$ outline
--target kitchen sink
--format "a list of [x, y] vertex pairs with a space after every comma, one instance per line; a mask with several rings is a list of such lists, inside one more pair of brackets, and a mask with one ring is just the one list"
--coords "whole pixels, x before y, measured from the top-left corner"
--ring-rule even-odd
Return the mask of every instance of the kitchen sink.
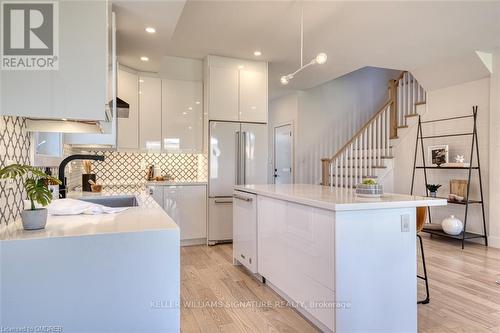
[[120, 195], [116, 196], [112, 196], [92, 197], [81, 198], [80, 200], [87, 202], [98, 204], [108, 207], [114, 208], [121, 207], [133, 207], [138, 206], [137, 198], [133, 195]]

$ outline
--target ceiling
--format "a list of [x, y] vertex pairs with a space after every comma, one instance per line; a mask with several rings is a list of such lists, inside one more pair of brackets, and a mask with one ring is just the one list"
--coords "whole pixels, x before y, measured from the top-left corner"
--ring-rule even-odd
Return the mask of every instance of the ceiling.
[[[370, 66], [420, 71], [425, 74], [425, 68], [435, 68], [451, 59], [468, 59], [472, 61], [475, 50], [486, 51], [500, 47], [500, 2], [482, 2], [418, 1], [412, 2], [304, 1], [304, 57], [306, 62], [320, 52], [328, 53], [328, 62], [324, 65], [317, 65], [302, 72], [284, 88], [279, 82], [280, 76], [298, 69], [300, 61], [300, 13], [301, 3], [296, 1], [114, 1], [113, 6], [117, 13], [119, 60], [123, 64], [142, 71], [158, 71], [162, 57], [167, 55], [202, 59], [208, 54], [213, 54], [248, 59], [260, 59], [269, 61], [269, 79], [270, 97], [280, 96], [291, 90], [307, 89], [365, 66]], [[152, 36], [143, 31], [146, 26], [154, 26], [158, 32]], [[144, 55], [150, 58], [150, 62], [143, 62], [138, 59]], [[255, 49], [262, 52], [261, 58], [253, 55]], [[472, 71], [463, 71], [465, 76]]]

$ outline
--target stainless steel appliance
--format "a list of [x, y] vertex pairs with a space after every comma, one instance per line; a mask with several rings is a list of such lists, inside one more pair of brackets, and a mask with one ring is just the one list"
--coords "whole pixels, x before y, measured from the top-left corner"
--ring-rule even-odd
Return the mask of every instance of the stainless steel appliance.
[[227, 242], [232, 240], [233, 233], [232, 226], [232, 216], [233, 190], [235, 185], [246, 184], [267, 184], [268, 141], [267, 136], [267, 125], [263, 124], [232, 122], [211, 121], [209, 125], [209, 197], [208, 210], [209, 214], [208, 223], [208, 244], [212, 245], [221, 242]]

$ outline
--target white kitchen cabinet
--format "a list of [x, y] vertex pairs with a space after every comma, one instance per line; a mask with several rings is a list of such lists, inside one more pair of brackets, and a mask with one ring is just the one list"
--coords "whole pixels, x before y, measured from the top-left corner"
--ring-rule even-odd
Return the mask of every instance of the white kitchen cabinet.
[[54, 37], [59, 39], [59, 70], [2, 70], [0, 77], [0, 114], [5, 115], [50, 119], [65, 119], [100, 121], [106, 120], [105, 108], [110, 99], [108, 97], [108, 24], [110, 9], [108, 1], [57, 1], [59, 8], [59, 25], [58, 34]]
[[161, 119], [162, 115], [161, 100], [162, 89], [161, 88], [161, 79], [156, 77], [151, 77], [139, 76], [139, 147], [141, 150], [154, 151], [161, 151], [162, 123]]
[[167, 213], [178, 225], [180, 229], [181, 241], [206, 239], [207, 218], [206, 189], [206, 185], [184, 185], [180, 186], [164, 186], [163, 201], [163, 208]]
[[117, 149], [139, 149], [139, 80], [138, 75], [130, 71], [120, 69], [118, 72], [118, 97], [128, 103], [130, 107], [129, 110], [129, 114], [128, 118], [118, 118], [117, 127], [118, 127], [117, 134]]
[[253, 70], [249, 70], [241, 69], [239, 72], [239, 120], [245, 122], [252, 122], [267, 123], [267, 77], [266, 73]]
[[335, 254], [333, 242], [334, 238], [334, 212], [266, 197], [258, 196], [258, 272], [292, 299], [303, 304], [304, 309], [310, 313], [330, 329], [334, 329], [335, 308], [318, 305], [331, 305], [335, 303], [334, 290], [335, 285], [334, 276]]
[[226, 68], [213, 66], [209, 68], [210, 74], [210, 101], [209, 116], [211, 120], [239, 121], [238, 108], [238, 95], [239, 91], [238, 86], [239, 74], [237, 68]]
[[236, 121], [248, 122], [267, 123], [268, 85], [268, 68], [266, 62], [253, 61], [214, 56], [208, 56], [205, 60], [204, 64], [205, 68], [207, 101], [206, 113], [209, 120]]
[[167, 152], [199, 152], [202, 150], [203, 118], [203, 106], [202, 102], [203, 92], [203, 83], [199, 81], [165, 80], [162, 80], [162, 128], [163, 150]]
[[257, 195], [235, 190], [233, 198], [233, 257], [253, 273], [257, 273]]

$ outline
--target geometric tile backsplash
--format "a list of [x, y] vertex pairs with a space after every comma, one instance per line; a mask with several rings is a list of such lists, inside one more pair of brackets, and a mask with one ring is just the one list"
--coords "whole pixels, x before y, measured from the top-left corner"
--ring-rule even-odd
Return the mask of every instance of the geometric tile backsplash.
[[[207, 160], [206, 155], [200, 154], [182, 154], [160, 153], [127, 152], [107, 151], [84, 151], [87, 153], [105, 156], [105, 161], [92, 161], [93, 170], [99, 183], [110, 186], [123, 185], [138, 185], [146, 183], [147, 168], [150, 164], [160, 168], [162, 175], [169, 175], [178, 181], [207, 181]], [[69, 186], [73, 187], [81, 185], [81, 169], [80, 164], [75, 163], [72, 167]]]
[[[25, 118], [15, 117], [0, 116], [0, 167], [4, 167], [10, 161], [20, 164], [30, 164], [30, 133], [25, 131], [26, 123]], [[22, 179], [16, 179], [15, 183], [11, 186], [7, 186], [6, 181], [0, 181], [0, 224], [12, 222], [18, 218], [23, 207], [23, 201], [25, 194]]]

